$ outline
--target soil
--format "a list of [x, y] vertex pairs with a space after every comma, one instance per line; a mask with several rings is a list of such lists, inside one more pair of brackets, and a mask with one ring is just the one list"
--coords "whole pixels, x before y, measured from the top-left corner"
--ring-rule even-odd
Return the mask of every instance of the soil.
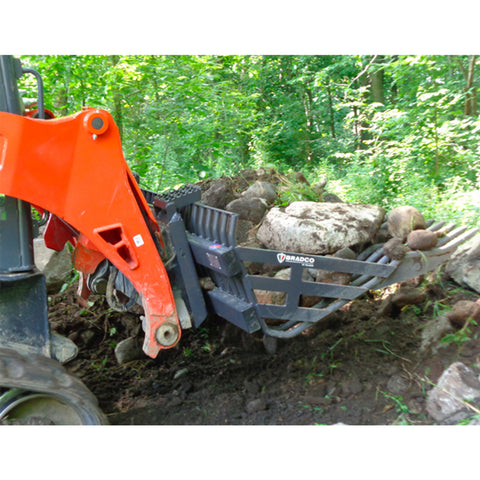
[[476, 365], [480, 351], [477, 327], [471, 326], [462, 342], [443, 342], [436, 353], [420, 350], [422, 329], [426, 322], [459, 300], [478, 300], [478, 295], [455, 284], [444, 274], [410, 280], [409, 285], [426, 292], [425, 299], [421, 304], [391, 311], [382, 307], [388, 296], [393, 294], [401, 285], [395, 285], [386, 290], [370, 292], [334, 313], [326, 322], [314, 326], [294, 339], [279, 341], [275, 353], [267, 353], [260, 334], [249, 335], [218, 317], [208, 318], [199, 329], [185, 330], [178, 345], [172, 349], [162, 351], [155, 360], [145, 356], [122, 365], [117, 364], [114, 349], [117, 343], [134, 335], [141, 344], [142, 333], [137, 315], [112, 312], [101, 297], [92, 297], [87, 310], [78, 305], [73, 287], [50, 298], [50, 318], [54, 330], [73, 339], [79, 348], [79, 356], [65, 366], [68, 370], [80, 378], [95, 395], [112, 425], [329, 425], [333, 424], [362, 425], [384, 425], [401, 424], [430, 425], [436, 423], [426, 412], [426, 395], [446, 367], [458, 360], [470, 366]]

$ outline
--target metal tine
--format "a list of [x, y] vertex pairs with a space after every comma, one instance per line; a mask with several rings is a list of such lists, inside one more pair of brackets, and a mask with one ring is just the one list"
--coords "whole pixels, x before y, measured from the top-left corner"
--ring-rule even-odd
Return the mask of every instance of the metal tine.
[[218, 226], [219, 222], [218, 221], [220, 213], [218, 210], [214, 210], [211, 222], [212, 226], [212, 239], [215, 243], [219, 243], [219, 237]]
[[[438, 248], [433, 249], [426, 252], [427, 256], [431, 254], [445, 253], [457, 247], [474, 236], [480, 230], [476, 229], [472, 229], [474, 230], [469, 230], [462, 234], [454, 238], [446, 244]], [[419, 252], [408, 252], [406, 256], [417, 253]]]
[[374, 253], [378, 255], [383, 247], [384, 243], [381, 244], [377, 244], [370, 247], [365, 250], [358, 255], [357, 260], [362, 261], [375, 261], [375, 259], [371, 259], [374, 257]]
[[196, 209], [195, 222], [193, 226], [194, 230], [193, 233], [198, 234], [196, 235], [201, 235], [201, 231], [200, 231], [202, 223], [200, 218], [203, 214], [203, 209], [200, 207], [198, 205]]
[[373, 253], [366, 259], [363, 261], [368, 262], [374, 262], [378, 263], [378, 260], [382, 258], [383, 256], [383, 251], [382, 253], [383, 248], [383, 244], [380, 248]]
[[191, 213], [189, 221], [189, 226], [188, 228], [191, 233], [197, 233], [197, 231], [196, 227], [199, 209], [198, 205], [193, 205], [191, 211]]
[[210, 240], [212, 239], [212, 210], [210, 209], [206, 209], [205, 223], [206, 227], [206, 238]]
[[456, 224], [452, 223], [450, 223], [445, 227], [440, 230], [444, 231], [445, 233], [449, 233], [456, 228]]
[[[387, 259], [388, 261], [388, 257], [384, 256], [383, 253], [383, 245], [380, 247], [364, 261], [367, 262], [374, 263], [372, 262], [384, 264], [389, 262], [384, 260]], [[352, 277], [352, 282], [350, 284], [355, 285], [357, 281], [361, 278], [370, 278], [370, 276], [362, 275], [357, 275]]]
[[236, 225], [237, 217], [232, 215], [231, 217], [230, 215], [230, 223], [229, 223], [227, 236], [228, 240], [228, 247], [235, 246], [236, 242], [235, 234], [236, 230]]
[[219, 227], [220, 233], [220, 242], [224, 245], [228, 244], [227, 235], [227, 227], [228, 217], [226, 214], [222, 214], [220, 223]]
[[427, 229], [431, 231], [435, 231], [439, 230], [444, 226], [446, 222], [439, 222], [437, 223], [436, 223], [427, 228]]
[[454, 239], [458, 236], [464, 233], [468, 228], [467, 226], [462, 226], [452, 231], [447, 233], [448, 234], [443, 237], [439, 238], [437, 245], [437, 247], [440, 247], [444, 245]]

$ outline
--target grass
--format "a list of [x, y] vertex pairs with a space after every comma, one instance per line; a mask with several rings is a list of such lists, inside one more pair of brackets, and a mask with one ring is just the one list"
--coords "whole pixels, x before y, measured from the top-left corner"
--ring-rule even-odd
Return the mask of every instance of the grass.
[[453, 333], [445, 335], [441, 340], [441, 343], [454, 343], [460, 348], [462, 344], [471, 339], [472, 332], [470, 328], [471, 325], [476, 326], [479, 324], [472, 318], [467, 318], [467, 319], [463, 327], [459, 330]]
[[395, 409], [398, 416], [393, 423], [395, 425], [411, 425], [412, 423], [407, 415], [411, 413], [408, 406], [404, 402], [402, 396], [391, 395], [385, 392], [381, 391], [379, 392], [387, 399], [392, 401]]

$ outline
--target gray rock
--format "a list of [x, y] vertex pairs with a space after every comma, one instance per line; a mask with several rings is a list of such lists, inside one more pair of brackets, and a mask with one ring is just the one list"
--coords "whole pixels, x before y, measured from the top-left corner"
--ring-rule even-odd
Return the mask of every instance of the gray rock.
[[[237, 221], [235, 234], [236, 236], [236, 240], [238, 245], [246, 244], [253, 235], [250, 235], [250, 231], [255, 226], [253, 222], [246, 220], [240, 219]], [[248, 245], [243, 245], [246, 246]]]
[[[259, 303], [278, 305], [284, 305], [286, 301], [287, 296], [285, 292], [277, 291], [258, 290], [254, 290], [254, 294], [256, 295], [257, 301]], [[289, 280], [291, 273], [291, 268], [279, 270], [274, 276], [274, 278], [282, 280]], [[311, 281], [313, 280], [308, 271], [305, 269], [302, 274], [302, 281]]]
[[33, 243], [34, 245], [34, 256], [36, 266], [45, 276], [48, 294], [54, 294], [59, 292], [64, 284], [72, 278], [73, 270], [72, 260], [70, 251], [67, 245], [62, 251], [58, 251], [47, 248], [42, 238], [36, 238]]
[[389, 240], [384, 244], [383, 249], [383, 253], [391, 259], [394, 260], [402, 260], [406, 253], [406, 248], [402, 240], [398, 238], [394, 237]]
[[391, 296], [391, 301], [394, 306], [400, 309], [408, 305], [418, 305], [424, 302], [426, 298], [425, 292], [417, 288], [411, 287], [402, 287], [396, 292]]
[[300, 201], [294, 202], [285, 209], [273, 208], [266, 215], [257, 233], [257, 238], [266, 246], [271, 249], [310, 254], [328, 254], [333, 253], [343, 248], [370, 241], [378, 230], [384, 217], [384, 211], [381, 207], [370, 205], [361, 205], [338, 203], [321, 203]]
[[387, 218], [388, 230], [391, 235], [405, 241], [409, 233], [414, 230], [426, 228], [426, 223], [423, 216], [416, 208], [409, 206], [402, 206], [393, 209], [388, 214]]
[[322, 197], [322, 201], [328, 203], [343, 203], [343, 200], [335, 194], [331, 193], [324, 193]]
[[269, 204], [273, 204], [277, 199], [277, 194], [275, 188], [271, 183], [262, 181], [257, 181], [249, 187], [244, 193], [243, 191], [242, 197], [247, 198], [261, 198], [265, 200]]
[[201, 201], [204, 204], [216, 208], [224, 209], [227, 204], [235, 198], [233, 191], [231, 180], [227, 178], [221, 178], [213, 181], [208, 189], [202, 194]]
[[[313, 278], [316, 282], [327, 283], [342, 285], [349, 285], [352, 275], [352, 274], [331, 271], [319, 269], [308, 269], [308, 271]], [[352, 260], [356, 260], [357, 256], [349, 247], [343, 248], [334, 254], [333, 257], [347, 259]]]
[[258, 412], [266, 410], [267, 406], [265, 401], [263, 398], [259, 398], [248, 402], [246, 406], [246, 410], [249, 414]]
[[386, 387], [388, 391], [394, 395], [404, 395], [407, 391], [411, 383], [401, 375], [393, 375], [389, 380]]
[[272, 337], [268, 335], [263, 335], [262, 341], [265, 348], [265, 350], [268, 354], [272, 355], [276, 353], [278, 346], [278, 339], [274, 337]]
[[446, 271], [455, 282], [462, 286], [465, 286], [474, 290], [480, 294], [480, 235], [477, 235], [457, 249], [449, 261], [446, 266]]
[[256, 224], [260, 223], [265, 214], [268, 205], [264, 199], [256, 197], [252, 198], [247, 198], [241, 197], [227, 204], [225, 208], [227, 210], [239, 214], [240, 219], [246, 220]]
[[473, 415], [473, 411], [466, 406], [464, 401], [471, 402], [480, 399], [480, 383], [472, 369], [460, 362], [455, 362], [446, 369], [441, 376], [436, 386], [428, 393], [426, 406], [428, 414], [437, 421], [446, 424], [454, 424]]
[[454, 330], [449, 320], [447, 315], [442, 315], [427, 322], [421, 332], [421, 342], [420, 351], [424, 352], [431, 348], [433, 354], [436, 353], [442, 344], [440, 343], [442, 338], [447, 334], [453, 332]]
[[346, 381], [347, 382], [342, 383], [342, 393], [345, 395], [351, 395], [349, 394], [355, 395], [361, 393], [363, 389], [363, 387], [358, 377], [354, 376]]
[[183, 368], [176, 371], [173, 377], [174, 381], [175, 380], [187, 374], [188, 373], [188, 369], [187, 368]]
[[450, 311], [447, 316], [450, 322], [456, 327], [461, 328], [464, 326], [468, 319], [472, 319], [476, 321], [480, 321], [480, 304], [472, 301], [466, 300], [460, 300], [455, 303]]
[[145, 357], [145, 356], [138, 343], [136, 337], [130, 337], [118, 343], [114, 351], [116, 359], [119, 365], [122, 365], [131, 361], [140, 359]]

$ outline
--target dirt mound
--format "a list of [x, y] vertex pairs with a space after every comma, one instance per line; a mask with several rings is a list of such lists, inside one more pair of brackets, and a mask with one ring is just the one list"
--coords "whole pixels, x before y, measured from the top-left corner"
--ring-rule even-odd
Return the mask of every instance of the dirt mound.
[[87, 311], [76, 306], [73, 288], [52, 298], [51, 313], [53, 329], [76, 340], [80, 350], [79, 356], [66, 367], [81, 378], [98, 398], [101, 406], [112, 424], [189, 425], [303, 425], [344, 423], [354, 425], [433, 424], [425, 409], [426, 395], [446, 367], [457, 359], [475, 368], [480, 350], [477, 327], [473, 325], [465, 336], [442, 343], [434, 355], [431, 350], [421, 351], [421, 331], [427, 322], [459, 300], [477, 300], [477, 294], [461, 289], [444, 275], [441, 279], [418, 279], [414, 287], [425, 292], [423, 303], [387, 310], [389, 315], [381, 314], [387, 297], [403, 287], [399, 285], [382, 292], [373, 292], [347, 305], [330, 317], [327, 324], [315, 326], [296, 338], [281, 342], [275, 354], [265, 352], [261, 337], [249, 335], [217, 318], [209, 318], [200, 329], [185, 331], [181, 343], [172, 350], [164, 351], [154, 360], [147, 357], [118, 366], [114, 354], [114, 347], [120, 341], [134, 334], [138, 323], [135, 316], [111, 312], [101, 298], [93, 298]]

